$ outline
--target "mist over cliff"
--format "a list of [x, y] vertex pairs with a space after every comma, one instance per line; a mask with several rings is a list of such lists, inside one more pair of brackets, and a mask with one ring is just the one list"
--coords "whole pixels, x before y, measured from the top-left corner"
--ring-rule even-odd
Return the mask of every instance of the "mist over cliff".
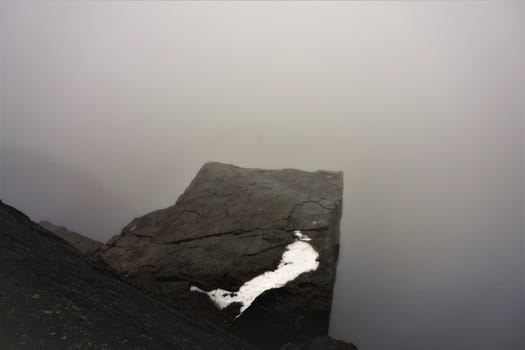
[[4, 1], [0, 6], [1, 31], [0, 102], [0, 194], [3, 201], [24, 211], [35, 220], [47, 220], [104, 242], [134, 218], [173, 204], [205, 161], [215, 160], [247, 167], [343, 170], [345, 186], [341, 227], [341, 248], [330, 334], [353, 341], [363, 350], [387, 349], [523, 349], [523, 253], [523, 164], [523, 7], [511, 2], [274, 2]]

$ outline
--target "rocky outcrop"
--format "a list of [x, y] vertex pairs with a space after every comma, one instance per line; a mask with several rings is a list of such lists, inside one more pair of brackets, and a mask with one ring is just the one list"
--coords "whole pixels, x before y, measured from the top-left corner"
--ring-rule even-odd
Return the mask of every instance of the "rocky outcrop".
[[90, 238], [84, 236], [76, 232], [68, 230], [66, 227], [54, 225], [48, 221], [41, 221], [37, 223], [47, 230], [55, 234], [66, 241], [81, 252], [87, 255], [96, 255], [102, 247], [103, 243], [97, 241]]
[[206, 349], [249, 350], [249, 346], [209, 323], [184, 315], [165, 302], [119, 279], [115, 273], [104, 264], [82, 254], [63, 240], [35, 223], [18, 211], [0, 202], [0, 349], [19, 349]]
[[121, 235], [111, 240], [99, 255], [115, 269], [128, 276], [135, 283], [151, 291], [165, 296], [196, 317], [209, 319], [226, 326], [260, 348], [277, 349], [289, 342], [303, 342], [314, 336], [327, 335], [337, 260], [343, 184], [342, 173], [326, 171], [309, 172], [292, 169], [275, 170], [249, 169], [213, 162], [204, 165], [186, 190], [173, 206], [156, 211], [134, 220], [123, 229]]

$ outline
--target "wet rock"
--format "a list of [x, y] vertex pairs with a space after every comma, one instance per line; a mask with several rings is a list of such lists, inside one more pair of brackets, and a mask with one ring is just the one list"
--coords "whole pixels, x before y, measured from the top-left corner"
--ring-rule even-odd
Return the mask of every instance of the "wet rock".
[[66, 241], [81, 252], [87, 255], [95, 255], [103, 247], [103, 243], [97, 241], [90, 238], [84, 236], [76, 232], [68, 230], [66, 227], [54, 225], [48, 221], [40, 221], [38, 224], [45, 228], [47, 230], [55, 234]]
[[247, 350], [251, 347], [208, 322], [181, 313], [160, 298], [128, 284], [105, 265], [81, 253], [63, 240], [33, 222], [19, 211], [0, 202], [0, 349], [19, 349], [207, 349]]
[[[112, 240], [99, 255], [113, 267], [125, 274], [135, 283], [153, 292], [166, 296], [196, 317], [212, 320], [227, 327], [259, 347], [275, 349], [288, 342], [303, 341], [317, 335], [327, 335], [339, 244], [339, 223], [341, 214], [343, 181], [341, 172], [322, 171], [310, 172], [292, 169], [270, 170], [241, 168], [231, 165], [212, 162], [204, 165], [186, 190], [173, 206], [159, 210], [135, 219], [124, 228], [120, 236]], [[305, 241], [318, 255], [315, 270], [305, 272], [284, 285], [264, 292], [239, 316], [242, 304], [230, 304], [224, 309], [218, 308], [204, 292], [222, 297], [217, 291], [224, 290], [224, 299], [239, 292], [246, 283], [264, 274], [277, 269], [284, 255], [298, 239], [297, 231], [304, 235]], [[232, 302], [240, 301], [231, 297]]]

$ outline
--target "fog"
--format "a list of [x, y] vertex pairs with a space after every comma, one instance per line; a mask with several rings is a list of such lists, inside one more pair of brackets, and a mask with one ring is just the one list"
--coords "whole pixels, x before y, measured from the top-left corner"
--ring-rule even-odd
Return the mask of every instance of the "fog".
[[36, 220], [46, 219], [104, 242], [136, 216], [173, 204], [205, 161], [214, 160], [249, 167], [343, 170], [345, 183], [340, 256], [330, 335], [355, 342], [361, 350], [452, 350], [523, 350], [524, 308], [524, 247], [523, 46], [523, 6], [504, 2], [233, 2], [108, 1], [8, 1], [1, 2], [0, 131], [1, 200], [22, 210]]

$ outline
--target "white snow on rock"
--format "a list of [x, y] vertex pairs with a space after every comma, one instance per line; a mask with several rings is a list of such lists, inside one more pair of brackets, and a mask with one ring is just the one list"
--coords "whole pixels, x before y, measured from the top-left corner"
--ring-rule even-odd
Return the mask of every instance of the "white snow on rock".
[[295, 230], [297, 231], [294, 231], [295, 236], [300, 240], [303, 241], [312, 241], [310, 240], [312, 239], [307, 236], [302, 234], [300, 230]]
[[215, 303], [218, 308], [223, 309], [234, 303], [238, 302], [242, 304], [240, 312], [236, 317], [240, 316], [252, 303], [257, 297], [267, 290], [282, 287], [302, 274], [307, 272], [316, 270], [319, 265], [318, 259], [319, 255], [317, 251], [307, 242], [312, 240], [297, 229], [294, 233], [297, 240], [287, 246], [285, 251], [278, 266], [275, 270], [265, 272], [244, 283], [239, 290], [233, 292], [219, 288], [207, 292], [195, 286], [191, 286], [190, 290], [196, 292], [207, 294], [211, 300]]

